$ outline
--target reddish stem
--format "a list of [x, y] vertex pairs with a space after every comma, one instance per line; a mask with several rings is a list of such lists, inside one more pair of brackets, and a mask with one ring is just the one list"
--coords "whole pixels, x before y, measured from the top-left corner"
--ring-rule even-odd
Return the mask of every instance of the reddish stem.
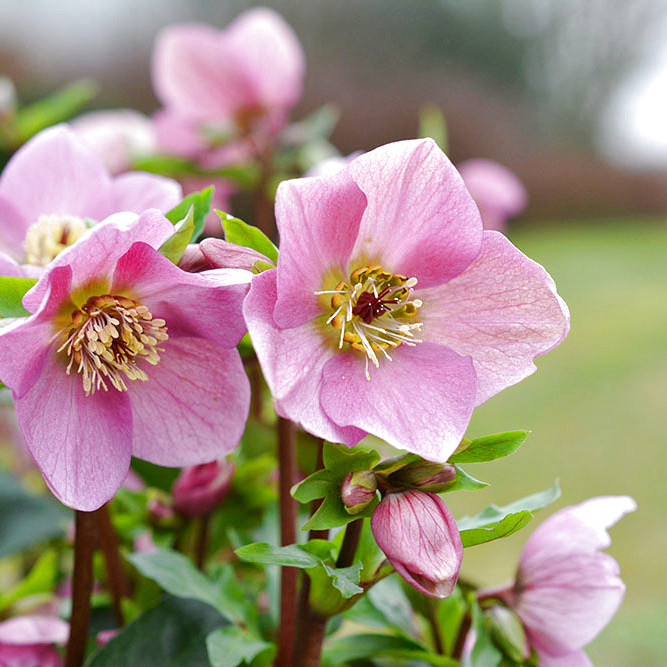
[[204, 571], [208, 540], [211, 515], [209, 514], [199, 518], [195, 527], [195, 560], [197, 568], [201, 571]]
[[128, 589], [121, 560], [118, 541], [109, 514], [107, 503], [95, 512], [97, 524], [99, 544], [104, 556], [107, 570], [107, 582], [112, 598], [112, 604], [118, 625], [124, 626], [124, 617], [122, 609], [122, 600], [128, 593]]

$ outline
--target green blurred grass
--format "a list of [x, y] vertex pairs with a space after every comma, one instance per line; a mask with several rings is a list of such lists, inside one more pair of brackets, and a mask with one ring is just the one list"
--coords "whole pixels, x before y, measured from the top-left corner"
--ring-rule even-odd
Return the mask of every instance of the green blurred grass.
[[[590, 647], [589, 654], [597, 666], [662, 665], [667, 659], [667, 540], [665, 466], [667, 457], [667, 222], [628, 219], [552, 225], [533, 223], [510, 233], [513, 243], [549, 270], [572, 313], [572, 331], [562, 346], [537, 361], [538, 373], [497, 396], [477, 410], [468, 433], [474, 436], [522, 427], [534, 431], [518, 454], [498, 462], [468, 467], [472, 473], [493, 485], [476, 493], [453, 494], [450, 504], [456, 515], [474, 512], [493, 501], [502, 504], [550, 485], [559, 476], [564, 494], [556, 507], [572, 504], [594, 495], [629, 494], [635, 498], [640, 508], [613, 527], [610, 553], [618, 560], [627, 588], [625, 601], [611, 624]], [[530, 525], [512, 538], [466, 550], [463, 572], [485, 584], [499, 584], [511, 578], [520, 549], [532, 529]], [[548, 508], [538, 520], [544, 519], [552, 510]]]

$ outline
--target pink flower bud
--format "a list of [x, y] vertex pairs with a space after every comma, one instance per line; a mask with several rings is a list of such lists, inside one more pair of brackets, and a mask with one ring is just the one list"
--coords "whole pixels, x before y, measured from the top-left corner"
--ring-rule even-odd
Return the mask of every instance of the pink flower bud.
[[174, 507], [177, 512], [187, 517], [194, 517], [206, 515], [214, 510], [228, 494], [232, 477], [234, 472], [234, 465], [226, 461], [216, 461], [205, 464], [184, 468], [172, 487], [172, 492], [174, 500]]
[[423, 461], [415, 464], [403, 467], [390, 476], [390, 483], [400, 485], [404, 484], [428, 492], [437, 493], [445, 490], [456, 477], [456, 468], [452, 465], [445, 465]]
[[377, 543], [397, 572], [412, 586], [419, 591], [432, 597], [444, 598], [449, 596], [455, 587], [463, 555], [463, 548], [455, 521], [444, 502], [435, 494], [419, 491], [406, 491], [387, 495], [373, 512], [371, 526]]
[[350, 515], [360, 514], [375, 498], [377, 490], [377, 483], [375, 475], [371, 470], [361, 470], [349, 473], [345, 477], [341, 486], [341, 497], [346, 510]]

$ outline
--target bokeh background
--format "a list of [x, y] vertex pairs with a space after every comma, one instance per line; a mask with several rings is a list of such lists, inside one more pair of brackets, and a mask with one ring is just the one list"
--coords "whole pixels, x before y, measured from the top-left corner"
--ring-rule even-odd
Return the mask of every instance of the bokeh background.
[[[451, 499], [456, 515], [474, 512], [491, 502], [502, 504], [547, 487], [559, 476], [564, 493], [558, 507], [601, 494], [631, 494], [640, 508], [613, 529], [612, 555], [619, 561], [627, 587], [626, 601], [614, 620], [588, 650], [595, 664], [607, 666], [658, 665], [667, 663], [666, 509], [667, 283], [667, 2], [660, 0], [327, 0], [286, 0], [263, 3], [278, 10], [296, 30], [307, 55], [308, 70], [304, 97], [293, 117], [300, 117], [326, 103], [336, 104], [342, 117], [332, 138], [343, 154], [417, 135], [419, 109], [428, 102], [441, 108], [448, 122], [450, 155], [455, 163], [471, 157], [490, 157], [512, 168], [524, 182], [531, 198], [527, 211], [507, 230], [511, 240], [550, 271], [572, 312], [572, 333], [560, 348], [538, 362], [540, 372], [479, 408], [470, 429], [472, 436], [524, 427], [534, 431], [524, 447], [510, 459], [471, 468], [470, 472], [492, 484], [489, 489]], [[134, 107], [149, 113], [157, 107], [150, 85], [150, 55], [156, 32], [169, 23], [198, 20], [222, 27], [252, 3], [243, 1], [165, 0], [0, 0], [0, 73], [14, 80], [21, 102], [30, 102], [77, 78], [92, 77], [101, 89], [90, 108]], [[491, 585], [509, 580], [529, 528], [507, 540], [473, 548], [465, 554], [465, 575]]]

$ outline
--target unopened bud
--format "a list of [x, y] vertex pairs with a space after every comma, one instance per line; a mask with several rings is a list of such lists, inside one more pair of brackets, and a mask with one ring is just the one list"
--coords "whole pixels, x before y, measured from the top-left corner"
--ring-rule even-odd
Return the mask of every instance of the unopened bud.
[[167, 525], [173, 522], [175, 515], [173, 507], [171, 505], [171, 500], [165, 492], [160, 490], [151, 489], [149, 493], [149, 497], [147, 501], [147, 507], [148, 517], [152, 524]]
[[341, 497], [346, 510], [349, 514], [354, 515], [358, 514], [368, 507], [376, 497], [377, 483], [374, 472], [368, 470], [361, 470], [346, 474], [341, 487]]
[[390, 476], [390, 483], [399, 485], [403, 485], [421, 490], [426, 492], [437, 493], [443, 491], [450, 486], [456, 475], [456, 469], [453, 465], [434, 463], [423, 461], [402, 468]]
[[174, 509], [180, 514], [187, 517], [195, 517], [207, 515], [220, 505], [229, 492], [231, 482], [234, 472], [234, 465], [228, 461], [214, 462], [184, 468], [172, 487], [172, 493], [174, 501]]
[[503, 650], [507, 657], [517, 663], [522, 663], [530, 657], [531, 652], [524, 628], [517, 615], [507, 607], [495, 605], [484, 612], [490, 624], [492, 634], [496, 642]]

